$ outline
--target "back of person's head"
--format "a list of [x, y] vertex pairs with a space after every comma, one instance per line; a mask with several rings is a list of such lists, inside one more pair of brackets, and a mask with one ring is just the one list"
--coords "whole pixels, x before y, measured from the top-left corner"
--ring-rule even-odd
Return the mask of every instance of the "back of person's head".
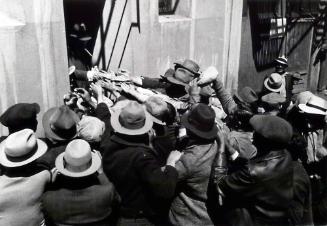
[[78, 122], [77, 127], [78, 137], [90, 143], [95, 143], [100, 142], [105, 129], [105, 123], [99, 119], [95, 117], [89, 116], [83, 116], [81, 120], [81, 121]]
[[268, 152], [275, 149], [282, 149], [286, 148], [291, 139], [293, 135], [293, 130], [291, 125], [285, 120], [277, 116], [263, 115], [255, 115], [250, 119], [250, 123], [254, 130], [253, 142], [255, 146], [256, 146], [258, 150], [258, 154]]
[[37, 126], [38, 122], [37, 121], [37, 115], [40, 111], [40, 106], [36, 103], [28, 104], [30, 103], [18, 103], [8, 108], [0, 117], [0, 121], [4, 126], [8, 127], [9, 133], [13, 133], [19, 131], [23, 129], [30, 129], [34, 131], [36, 131]]

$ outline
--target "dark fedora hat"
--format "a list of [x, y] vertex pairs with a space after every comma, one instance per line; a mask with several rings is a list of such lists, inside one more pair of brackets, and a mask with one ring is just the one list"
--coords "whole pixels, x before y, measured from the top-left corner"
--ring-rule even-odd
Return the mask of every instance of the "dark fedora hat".
[[184, 86], [187, 86], [189, 82], [200, 75], [200, 68], [198, 64], [193, 61], [189, 59], [185, 59], [183, 62], [175, 62], [175, 71], [180, 68], [186, 69], [185, 70], [190, 73], [183, 73], [175, 74], [177, 73], [172, 74], [172, 76], [167, 77], [167, 80], [171, 83]]
[[206, 139], [212, 139], [216, 137], [217, 135], [218, 129], [215, 122], [215, 117], [216, 117], [215, 113], [213, 109], [207, 105], [200, 103], [193, 108], [182, 116], [181, 121], [182, 125], [196, 135], [201, 138]]
[[57, 141], [71, 140], [77, 136], [77, 124], [80, 120], [78, 116], [74, 111], [70, 110], [68, 106], [63, 105], [63, 106], [51, 108], [43, 115], [43, 119], [42, 121], [46, 137], [51, 139]]
[[37, 114], [40, 112], [40, 108], [39, 104], [35, 103], [17, 103], [19, 104], [15, 104], [7, 109], [0, 117], [0, 122], [5, 126], [9, 128], [19, 128], [25, 125], [35, 121], [36, 119]]
[[175, 64], [175, 70], [179, 69], [177, 68], [181, 68], [185, 69], [190, 72], [197, 76], [201, 75], [200, 74], [200, 71], [199, 73], [200, 68], [198, 64], [192, 60], [188, 59], [186, 59], [182, 62], [177, 62], [173, 63]]
[[286, 145], [291, 139], [293, 134], [293, 130], [292, 127], [289, 122], [277, 116], [267, 115], [254, 115], [250, 120], [250, 124], [253, 128], [255, 132], [264, 138], [270, 143], [282, 145]]
[[244, 87], [240, 92], [234, 95], [234, 96], [237, 101], [245, 103], [250, 104], [254, 103], [258, 101], [258, 97], [256, 93], [252, 88], [248, 87]]

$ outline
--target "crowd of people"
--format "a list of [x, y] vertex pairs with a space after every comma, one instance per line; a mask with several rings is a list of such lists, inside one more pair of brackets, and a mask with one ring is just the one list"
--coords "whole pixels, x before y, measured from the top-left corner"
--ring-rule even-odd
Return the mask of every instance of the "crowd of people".
[[194, 60], [186, 59], [177, 63], [159, 78], [154, 78], [131, 75], [127, 70], [103, 71], [94, 68], [88, 71], [76, 71], [73, 66], [69, 71], [72, 84], [71, 91], [64, 96], [63, 105], [47, 109], [42, 117], [42, 125], [45, 137], [38, 138], [35, 132], [38, 126], [37, 115], [41, 112], [38, 103], [18, 103], [8, 108], [0, 117], [0, 123], [8, 128], [9, 135], [0, 137], [0, 225], [6, 226], [69, 225], [93, 226], [114, 225], [188, 225], [259, 225], [327, 225], [327, 161], [326, 127], [327, 101], [309, 91], [293, 94], [290, 83], [301, 78], [286, 72], [288, 64], [286, 57], [280, 57], [275, 61], [277, 69], [264, 80], [261, 92], [255, 92], [251, 87], [245, 87], [232, 96], [225, 88], [221, 76], [214, 66], [202, 69]]

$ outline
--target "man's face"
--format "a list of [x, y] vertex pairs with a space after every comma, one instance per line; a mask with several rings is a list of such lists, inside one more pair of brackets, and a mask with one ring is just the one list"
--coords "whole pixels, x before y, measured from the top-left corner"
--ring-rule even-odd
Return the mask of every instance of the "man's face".
[[175, 77], [181, 81], [185, 83], [188, 83], [193, 80], [194, 76], [193, 73], [192, 73], [187, 70], [183, 68], [177, 68], [175, 71]]
[[280, 74], [284, 74], [285, 72], [286, 67], [285, 66], [281, 64], [277, 64], [275, 67], [275, 72]]

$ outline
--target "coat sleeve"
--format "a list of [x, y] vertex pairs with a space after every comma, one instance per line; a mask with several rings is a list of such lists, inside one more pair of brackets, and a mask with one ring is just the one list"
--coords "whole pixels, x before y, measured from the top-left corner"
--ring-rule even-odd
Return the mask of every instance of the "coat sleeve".
[[218, 189], [220, 190], [224, 197], [229, 197], [227, 198], [234, 197], [232, 198], [238, 197], [247, 199], [252, 197], [256, 194], [256, 190], [252, 188], [254, 188], [254, 181], [250, 174], [248, 167], [248, 165], [245, 165], [237, 171], [229, 175], [222, 177], [217, 183]]
[[[292, 200], [290, 203], [289, 213], [294, 225], [313, 225], [312, 205], [311, 190], [310, 179], [302, 165], [298, 162], [293, 162], [293, 193], [294, 195]], [[319, 211], [315, 212], [318, 214]]]
[[231, 95], [227, 91], [224, 87], [222, 81], [218, 80], [216, 80], [213, 85], [213, 87], [218, 98], [222, 105], [223, 109], [227, 115], [232, 114], [234, 110], [237, 106]]
[[154, 195], [160, 198], [164, 198], [168, 199], [173, 197], [178, 179], [178, 174], [175, 168], [171, 166], [166, 166], [163, 170], [160, 165], [153, 155], [144, 151], [142, 152], [144, 153], [137, 156], [135, 162], [135, 167], [142, 180]]
[[152, 78], [144, 77], [142, 81], [142, 86], [140, 87], [154, 89], [161, 88], [165, 88], [169, 85], [165, 82], [164, 82], [159, 78]]

